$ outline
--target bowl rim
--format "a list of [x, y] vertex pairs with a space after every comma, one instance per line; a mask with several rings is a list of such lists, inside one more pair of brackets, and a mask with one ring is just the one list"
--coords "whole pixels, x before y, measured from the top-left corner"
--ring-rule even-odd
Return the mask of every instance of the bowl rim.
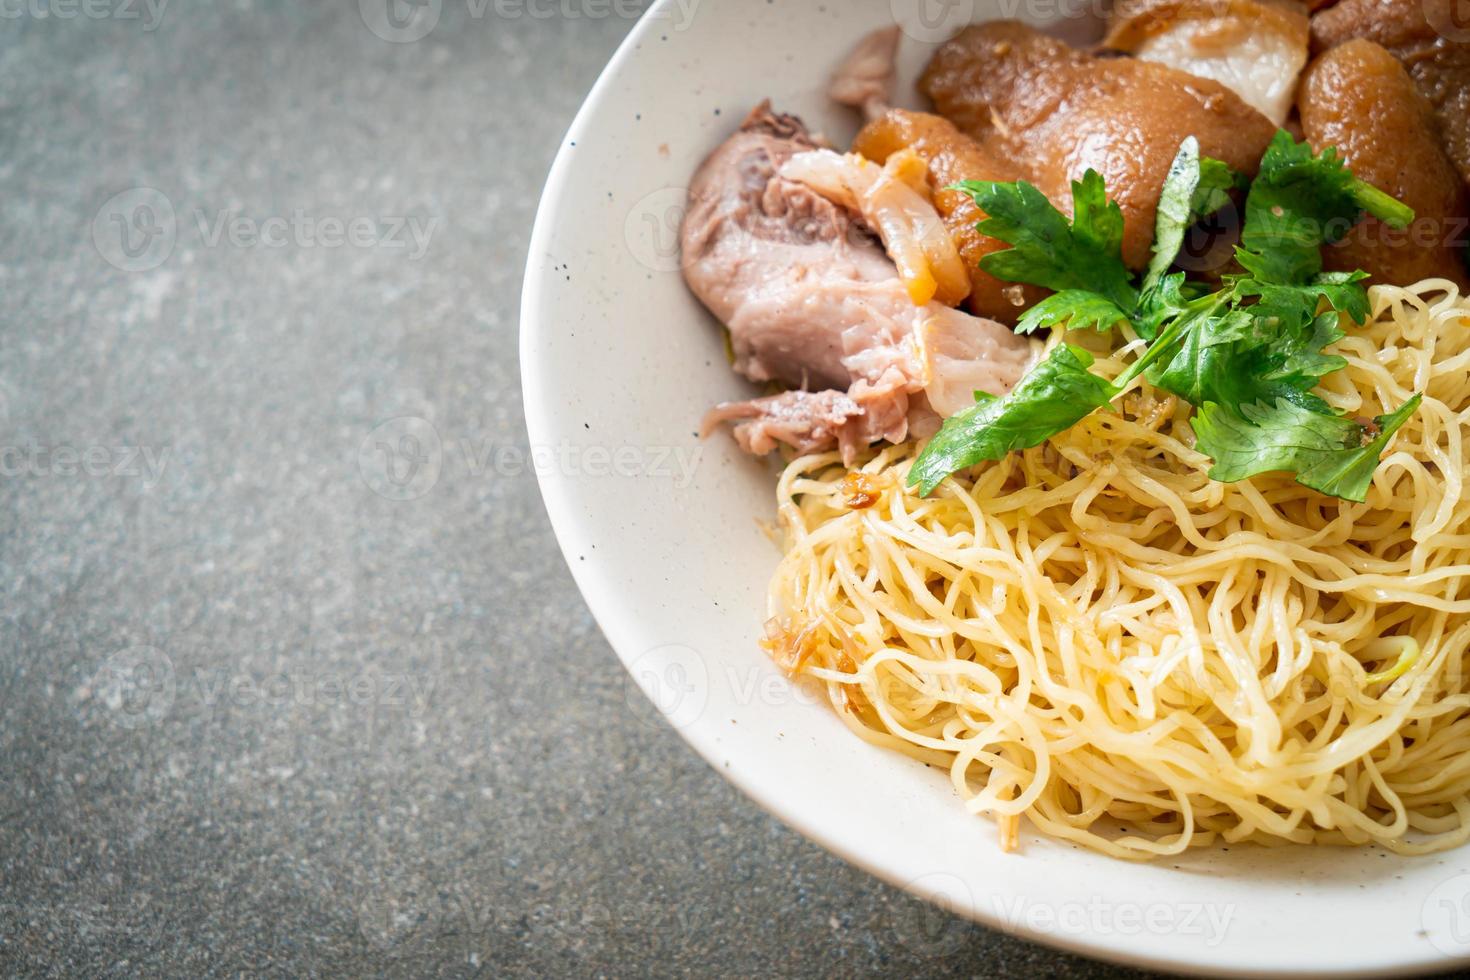
[[[1149, 952], [1143, 943], [1133, 945], [1090, 933], [1060, 934], [1013, 922], [977, 903], [955, 909], [940, 888], [927, 881], [907, 879], [895, 865], [885, 863], [857, 840], [818, 822], [814, 815], [784, 802], [779, 778], [766, 778], [758, 768], [724, 765], [714, 728], [700, 725], [670, 726], [711, 768], [756, 805], [825, 850], [894, 887], [987, 928], [1046, 947], [1117, 965], [1194, 976], [1315, 978], [1396, 977], [1446, 972], [1470, 965], [1470, 958], [1452, 958], [1439, 954], [1397, 957], [1396, 962], [1369, 967], [1325, 959], [1323, 966], [1235, 966], [1210, 960], [1210, 949], [1193, 959]], [[545, 258], [560, 211], [559, 200], [572, 172], [575, 148], [622, 71], [636, 58], [639, 48], [658, 32], [660, 22], [680, 0], [655, 0], [621, 42], [587, 94], [560, 142], [538, 201], [523, 278], [518, 339], [523, 410], [530, 446], [553, 442], [558, 434], [545, 407], [554, 402], [554, 365], [545, 362], [535, 339], [546, 325], [540, 297], [554, 270]], [[590, 562], [579, 561], [573, 542], [576, 519], [571, 493], [575, 478], [551, 468], [536, 468], [537, 482], [559, 550], [587, 607], [629, 678], [635, 653], [641, 649], [637, 624], [612, 592], [594, 578]]]

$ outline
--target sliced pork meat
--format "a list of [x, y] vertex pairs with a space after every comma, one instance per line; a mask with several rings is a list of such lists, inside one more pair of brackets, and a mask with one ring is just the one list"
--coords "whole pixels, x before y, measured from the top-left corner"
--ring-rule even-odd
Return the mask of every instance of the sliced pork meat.
[[942, 420], [974, 404], [976, 391], [995, 393], [1010, 390], [1040, 346], [1039, 342], [1024, 343], [1011, 334], [1007, 357], [995, 356], [995, 339], [991, 331], [975, 329], [976, 319], [958, 311], [942, 309], [919, 326], [918, 345], [922, 375], [926, 380], [925, 397], [929, 406]]
[[1357, 38], [1373, 41], [1390, 51], [1403, 63], [1421, 94], [1427, 99], [1436, 112], [1445, 149], [1464, 182], [1470, 185], [1470, 22], [1466, 22], [1462, 0], [1343, 0], [1313, 15], [1311, 25], [1313, 48], [1321, 51]]
[[[739, 132], [714, 152], [695, 175], [681, 239], [685, 277], [693, 292], [729, 330], [737, 371], [754, 382], [774, 382], [801, 390], [715, 410], [708, 422], [737, 421], [736, 439], [751, 451], [766, 452], [778, 442], [806, 451], [836, 445], [849, 460], [870, 441], [905, 439], [915, 419], [933, 419], [925, 388], [945, 381], [934, 376], [935, 366], [983, 376], [991, 393], [1006, 392], [1030, 364], [1034, 346], [993, 321], [972, 317], [935, 302], [917, 306], [879, 241], [859, 217], [800, 182], [780, 177], [779, 172], [794, 156], [819, 149], [799, 120], [761, 105], [746, 120]], [[961, 334], [979, 363], [960, 365], [931, 355], [925, 341], [937, 330]]]
[[927, 177], [934, 204], [960, 254], [970, 280], [968, 306], [975, 314], [1013, 324], [1024, 310], [1047, 295], [1044, 289], [1000, 281], [980, 268], [980, 260], [989, 253], [1010, 247], [1005, 243], [980, 233], [975, 226], [985, 217], [968, 194], [950, 189], [955, 184], [969, 179], [1007, 181], [1030, 177], [1014, 164], [990, 155], [974, 140], [959, 131], [953, 124], [937, 115], [893, 109], [864, 127], [855, 140], [853, 151], [882, 164], [897, 154], [912, 152], [927, 164]]
[[892, 155], [884, 164], [876, 164], [858, 154], [841, 154], [828, 150], [815, 150], [796, 154], [781, 167], [779, 174], [783, 179], [798, 181], [862, 217], [869, 227], [876, 229], [916, 305], [924, 305], [936, 299], [947, 305], [959, 304], [969, 293], [969, 277], [954, 243], [928, 196], [927, 165], [911, 150]]
[[1355, 175], [1413, 207], [1417, 219], [1407, 232], [1396, 231], [1371, 218], [1354, 228], [1344, 240], [1323, 255], [1330, 268], [1349, 271], [1361, 268], [1381, 283], [1408, 284], [1430, 277], [1446, 278], [1466, 287], [1465, 246], [1470, 206], [1465, 188], [1439, 142], [1434, 111], [1397, 59], [1381, 46], [1358, 38], [1318, 56], [1304, 77], [1299, 101], [1303, 133], [1315, 150], [1336, 146]]
[[1306, 6], [1296, 0], [1131, 0], [1115, 8], [1105, 46], [1225, 85], [1278, 126], [1287, 121], [1300, 73], [1308, 60], [1309, 24]]
[[892, 91], [896, 76], [896, 58], [902, 30], [895, 26], [876, 31], [864, 38], [837, 70], [829, 86], [828, 95], [836, 103], [859, 109], [869, 119], [875, 118], [887, 110], [892, 101]]
[[904, 379], [896, 378], [876, 386], [861, 381], [859, 391], [790, 391], [754, 400], [721, 404], [706, 415], [703, 426], [705, 436], [724, 423], [734, 422], [733, 435], [738, 445], [749, 454], [765, 455], [786, 444], [801, 454], [827, 450], [836, 445], [849, 462], [872, 443], [880, 440], [901, 441], [909, 435], [911, 410]]
[[827, 449], [836, 444], [849, 461], [873, 442], [927, 437], [937, 430], [941, 420], [975, 403], [975, 391], [1002, 392], [1016, 382], [1015, 364], [994, 358], [994, 339], [988, 332], [974, 330], [974, 319], [953, 311], [943, 311], [923, 323], [918, 333], [918, 353], [922, 374], [927, 380], [922, 399], [910, 402], [911, 379], [898, 365], [888, 365], [875, 383], [861, 378], [847, 391], [790, 391], [748, 401], [722, 404], [707, 414], [703, 424], [706, 435], [723, 423], [735, 422], [735, 440], [746, 451], [761, 456], [784, 444], [804, 453]]
[[[775, 179], [776, 170], [796, 154], [819, 148], [797, 118], [773, 113], [766, 104], [753, 111], [736, 135], [716, 150], [694, 176], [681, 237], [683, 269], [690, 288], [730, 331], [736, 371], [754, 381], [782, 383], [796, 388], [846, 388], [851, 380], [843, 361], [847, 353], [841, 333], [825, 321], [847, 325], [870, 305], [858, 297], [858, 290], [896, 278], [896, 271], [875, 236], [842, 208], [803, 184]], [[792, 311], [783, 307], [800, 286], [804, 301], [825, 322], [806, 330], [792, 330]]]
[[1202, 152], [1253, 175], [1276, 126], [1224, 85], [1160, 64], [1129, 58], [1100, 58], [1075, 49], [1016, 21], [997, 21], [969, 27], [939, 49], [922, 78], [921, 87], [941, 112], [997, 159], [1019, 162], [1039, 189], [1060, 208], [1070, 208], [1070, 183], [1091, 167], [1104, 177], [1110, 195], [1119, 203], [1125, 218], [1124, 259], [1135, 270], [1147, 264], [1153, 239], [1156, 206], [1166, 175], [1182, 141], [1191, 134], [1198, 138]]

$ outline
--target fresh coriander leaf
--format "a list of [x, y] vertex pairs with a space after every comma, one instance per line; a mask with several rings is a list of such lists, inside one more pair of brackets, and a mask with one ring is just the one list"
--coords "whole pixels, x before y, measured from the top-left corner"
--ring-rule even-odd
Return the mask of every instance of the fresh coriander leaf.
[[[1306, 396], [1326, 376], [1348, 366], [1346, 359], [1338, 355], [1323, 353], [1324, 349], [1343, 338], [1338, 314], [1327, 312], [1313, 319], [1307, 333], [1296, 332], [1279, 338], [1273, 343], [1263, 348], [1252, 369], [1256, 371], [1264, 389], [1280, 388]], [[1303, 398], [1292, 399], [1303, 405]]]
[[1049, 328], [1064, 324], [1070, 329], [1093, 329], [1101, 331], [1109, 330], [1117, 323], [1128, 319], [1127, 314], [1112, 301], [1102, 295], [1085, 290], [1069, 289], [1048, 296], [1026, 311], [1017, 323], [1016, 331], [1027, 335], [1040, 328]]
[[1121, 247], [1124, 231], [1124, 220], [1119, 204], [1108, 199], [1104, 179], [1095, 170], [1087, 169], [1081, 181], [1073, 181], [1071, 185], [1073, 201], [1073, 234], [1076, 240], [1097, 254], [1105, 256], [1121, 256]]
[[1294, 473], [1299, 483], [1329, 495], [1362, 503], [1378, 464], [1391, 439], [1418, 408], [1422, 397], [1417, 395], [1394, 413], [1379, 417], [1370, 426], [1340, 415], [1322, 413], [1281, 398], [1273, 405], [1261, 402], [1242, 406], [1237, 410], [1211, 403], [1197, 411], [1193, 423], [1199, 449], [1215, 459], [1210, 478], [1233, 483], [1264, 472], [1283, 471]]
[[1366, 289], [1360, 284], [1370, 277], [1366, 272], [1360, 270], [1352, 272], [1322, 272], [1306, 288], [1316, 291], [1334, 310], [1347, 315], [1358, 325], [1365, 324], [1371, 315], [1371, 308]]
[[987, 254], [981, 261], [981, 268], [1003, 280], [1036, 284], [1058, 291], [1084, 290], [1101, 294], [1121, 310], [1133, 310], [1138, 298], [1131, 275], [1121, 258], [1123, 216], [1117, 204], [1107, 200], [1102, 176], [1091, 170], [1072, 185], [1074, 219], [1071, 223], [1037, 188], [1026, 182], [966, 181], [952, 188], [969, 194], [987, 217], [976, 226], [980, 232], [1010, 244], [1012, 248]]
[[1179, 396], [1195, 406], [1214, 401], [1235, 404], [1242, 400], [1253, 400], [1261, 394], [1245, 366], [1256, 330], [1255, 320], [1241, 310], [1227, 310], [1221, 314], [1197, 317], [1184, 332], [1177, 350], [1166, 360], [1162, 360], [1148, 378], [1154, 385]]
[[1325, 376], [1346, 367], [1344, 358], [1323, 353], [1324, 349], [1342, 338], [1337, 313], [1328, 312], [1316, 317], [1292, 309], [1281, 316], [1272, 315], [1260, 305], [1244, 307], [1234, 305], [1195, 319], [1184, 333], [1177, 350], [1149, 375], [1151, 382], [1197, 406], [1213, 403], [1234, 406], [1261, 401], [1271, 405], [1281, 398], [1323, 412], [1326, 404], [1311, 392]]
[[978, 229], [1013, 246], [982, 259], [982, 267], [1001, 278], [1044, 285], [1057, 293], [1023, 314], [1020, 331], [1059, 326], [1105, 330], [1127, 319], [1148, 345], [1112, 384], [1090, 373], [1093, 357], [1073, 346], [1059, 345], [1009, 393], [999, 398], [976, 392], [976, 404], [948, 420], [915, 462], [908, 479], [927, 495], [952, 472], [1041, 443], [1111, 401], [1141, 375], [1194, 404], [1198, 447], [1215, 458], [1214, 479], [1237, 480], [1274, 469], [1294, 473], [1302, 484], [1326, 493], [1361, 501], [1388, 441], [1420, 405], [1418, 396], [1398, 411], [1367, 424], [1340, 416], [1314, 391], [1325, 376], [1346, 366], [1343, 358], [1324, 352], [1341, 338], [1342, 315], [1363, 324], [1371, 313], [1362, 273], [1324, 273], [1319, 248], [1347, 232], [1365, 210], [1392, 224], [1413, 220], [1409, 209], [1352, 176], [1332, 149], [1317, 156], [1283, 132], [1274, 139], [1246, 200], [1246, 225], [1237, 253], [1245, 274], [1228, 277], [1218, 292], [1168, 271], [1191, 223], [1224, 205], [1239, 179], [1224, 163], [1201, 157], [1192, 139], [1181, 146], [1159, 204], [1154, 259], [1140, 289], [1121, 262], [1122, 215], [1093, 171], [1074, 184], [1071, 222], [1028, 183], [975, 182], [959, 185], [988, 216]]
[[1201, 156], [1197, 138], [1190, 136], [1183, 141], [1166, 177], [1158, 204], [1155, 229], [1154, 254], [1143, 280], [1143, 291], [1147, 291], [1159, 282], [1177, 257], [1186, 233], [1198, 220], [1219, 210], [1230, 202], [1229, 191], [1242, 185], [1242, 178], [1223, 161]]
[[1296, 286], [1262, 283], [1245, 276], [1232, 282], [1224, 295], [1230, 304], [1191, 324], [1174, 353], [1150, 373], [1150, 381], [1198, 406], [1211, 402], [1232, 406], [1260, 401], [1273, 405], [1280, 397], [1322, 411], [1323, 403], [1310, 393], [1325, 376], [1346, 367], [1346, 360], [1322, 351], [1342, 338], [1337, 312], [1316, 315], [1321, 300], [1362, 322], [1368, 315], [1367, 297], [1360, 284], [1362, 274], [1322, 273], [1311, 284]]
[[1323, 403], [1310, 393], [1327, 376], [1347, 366], [1344, 358], [1323, 351], [1343, 338], [1338, 312], [1315, 313], [1323, 296], [1350, 315], [1366, 317], [1366, 295], [1354, 295], [1362, 289], [1349, 276], [1343, 281], [1296, 287], [1256, 283], [1252, 280], [1236, 281], [1229, 310], [1195, 325], [1182, 341], [1180, 350], [1150, 376], [1153, 382], [1198, 406], [1212, 401], [1232, 406], [1259, 401], [1271, 404], [1281, 398], [1322, 411]]
[[1303, 322], [1315, 316], [1320, 300], [1325, 299], [1334, 310], [1346, 314], [1359, 324], [1365, 323], [1371, 313], [1368, 295], [1361, 283], [1368, 278], [1366, 273], [1359, 271], [1354, 273], [1322, 272], [1305, 285], [1284, 285], [1258, 281], [1247, 277], [1235, 281], [1232, 288], [1237, 296], [1243, 298], [1258, 297], [1257, 305], [1251, 307], [1260, 317], [1275, 316], [1287, 322]]
[[1200, 179], [1193, 195], [1192, 209], [1197, 218], [1209, 216], [1230, 204], [1230, 191], [1235, 190], [1246, 190], [1250, 184], [1250, 179], [1223, 161], [1203, 155], [1200, 159]]
[[1311, 282], [1322, 270], [1321, 246], [1341, 239], [1366, 212], [1397, 227], [1406, 227], [1415, 217], [1411, 209], [1353, 176], [1333, 147], [1314, 157], [1309, 145], [1298, 143], [1283, 129], [1272, 139], [1247, 197], [1245, 223], [1236, 259], [1257, 281], [1295, 286]]
[[1185, 272], [1165, 274], [1157, 283], [1144, 289], [1133, 321], [1136, 332], [1146, 340], [1153, 340], [1163, 325], [1185, 313], [1192, 302], [1207, 294], [1202, 286], [1186, 282]]
[[1138, 377], [1146, 373], [1152, 377], [1162, 370], [1179, 352], [1199, 323], [1218, 317], [1227, 308], [1229, 293], [1221, 293], [1203, 295], [1187, 301], [1156, 335], [1152, 337], [1144, 352], [1113, 382], [1118, 391], [1123, 391]]
[[[1233, 291], [1233, 302], [1254, 320], [1262, 343], [1294, 330], [1304, 330], [1315, 316], [1320, 296], [1307, 288], [1296, 286], [1281, 286], [1245, 279], [1234, 284]], [[1241, 302], [1254, 298], [1252, 303]]]
[[982, 462], [1000, 459], [1012, 450], [1032, 447], [1067, 429], [1115, 398], [1119, 389], [1088, 370], [1095, 360], [1089, 353], [1077, 347], [1061, 343], [1027, 373], [1008, 394], [985, 399], [949, 418], [915, 461], [908, 476], [908, 486], [919, 486], [921, 494], [927, 496], [949, 475]]
[[1199, 142], [1192, 134], [1183, 141], [1165, 179], [1157, 207], [1153, 256], [1143, 282], [1144, 291], [1161, 279], [1177, 256], [1187, 230], [1195, 219], [1193, 209], [1194, 194], [1201, 180]]

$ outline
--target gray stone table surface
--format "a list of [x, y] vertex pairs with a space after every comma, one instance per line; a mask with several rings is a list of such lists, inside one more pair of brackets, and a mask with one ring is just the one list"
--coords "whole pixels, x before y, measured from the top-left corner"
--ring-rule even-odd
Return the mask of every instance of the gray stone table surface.
[[[525, 446], [517, 367], [518, 298], [530, 226], [548, 165], [579, 102], [633, 21], [598, 3], [507, 5], [444, 0], [438, 26], [418, 43], [386, 43], [370, 29], [373, 1], [23, 0], [0, 9], [0, 740], [0, 974], [73, 976], [872, 975], [959, 976], [1124, 975], [949, 918], [829, 856], [744, 800], [672, 733], [629, 705], [621, 669], [579, 598], [548, 528], [533, 475], [485, 463], [497, 448]], [[383, 422], [405, 415], [432, 418], [447, 447], [432, 491], [400, 501], [384, 482]]]

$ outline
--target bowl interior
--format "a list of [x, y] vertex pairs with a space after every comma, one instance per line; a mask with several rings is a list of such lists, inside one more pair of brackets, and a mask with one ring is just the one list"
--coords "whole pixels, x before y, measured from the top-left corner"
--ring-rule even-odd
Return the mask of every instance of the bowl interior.
[[[749, 388], [729, 370], [717, 326], [682, 284], [676, 241], [686, 185], [696, 166], [763, 97], [843, 145], [856, 132], [857, 118], [824, 99], [825, 81], [851, 45], [869, 29], [904, 24], [902, 101], [919, 104], [911, 83], [935, 42], [971, 20], [1016, 15], [1017, 4], [1003, 0], [735, 3], [665, 0], [647, 14], [606, 71], [567, 137], [547, 185], [531, 249], [523, 306], [522, 364], [528, 426], [548, 511], [582, 593], [635, 682], [629, 704], [651, 715], [640, 689], [715, 768], [792, 826], [883, 878], [994, 926], [1109, 959], [1202, 972], [1335, 975], [1443, 968], [1470, 953], [1470, 852], [1406, 859], [1376, 850], [1221, 848], [1147, 865], [1129, 864], [1025, 833], [1020, 854], [1001, 854], [993, 822], [968, 814], [942, 774], [852, 738], [814, 691], [786, 682], [757, 646], [764, 617], [766, 583], [780, 555], [766, 531], [774, 515], [774, 466], [742, 455], [723, 434], [702, 443], [695, 433], [704, 410], [721, 399], [749, 396]], [[942, 954], [950, 932], [915, 925], [907, 941]], [[1050, 5], [1026, 5], [1046, 21]]]

